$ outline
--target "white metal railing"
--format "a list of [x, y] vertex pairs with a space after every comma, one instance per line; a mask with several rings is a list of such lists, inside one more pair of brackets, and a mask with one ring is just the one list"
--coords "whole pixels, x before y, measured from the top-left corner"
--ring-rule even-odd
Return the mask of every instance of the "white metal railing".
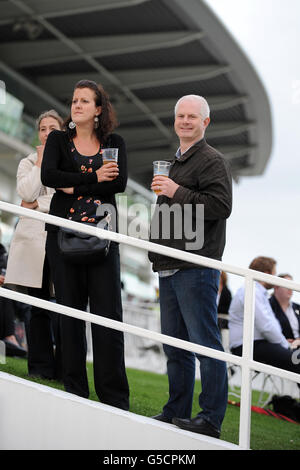
[[288, 288], [300, 292], [300, 284], [285, 279], [248, 269], [239, 268], [222, 262], [147, 241], [138, 239], [114, 232], [108, 232], [102, 229], [24, 208], [8, 203], [0, 201], [0, 209], [13, 214], [43, 221], [55, 225], [69, 228], [89, 234], [132, 246], [190, 262], [202, 266], [225, 271], [245, 278], [245, 292], [243, 338], [243, 353], [241, 357], [175, 338], [128, 324], [103, 317], [23, 294], [0, 287], [0, 296], [16, 300], [79, 319], [146, 338], [196, 353], [235, 364], [241, 366], [242, 370], [240, 415], [239, 432], [239, 446], [243, 449], [250, 449], [251, 405], [251, 371], [254, 370], [278, 376], [296, 382], [300, 383], [300, 378], [298, 374], [257, 362], [253, 360], [254, 310], [255, 281], [261, 281]]

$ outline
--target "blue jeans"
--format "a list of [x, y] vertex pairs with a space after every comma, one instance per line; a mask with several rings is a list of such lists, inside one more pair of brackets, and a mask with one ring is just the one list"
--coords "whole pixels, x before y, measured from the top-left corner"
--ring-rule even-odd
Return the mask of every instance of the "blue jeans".
[[[159, 278], [160, 288], [161, 328], [162, 333], [174, 337], [223, 351], [220, 333], [217, 323], [217, 296], [220, 272], [209, 268], [193, 268], [180, 270], [171, 276]], [[202, 411], [198, 414], [219, 429], [220, 429], [226, 411], [228, 386], [227, 381], [227, 371], [225, 362], [170, 346], [164, 344], [164, 350], [167, 357], [167, 369], [169, 381], [169, 399], [163, 410], [163, 414], [169, 418], [177, 417], [182, 418], [190, 418], [191, 416], [195, 376], [195, 356], [200, 360], [200, 367], [202, 390], [199, 397], [199, 404]]]

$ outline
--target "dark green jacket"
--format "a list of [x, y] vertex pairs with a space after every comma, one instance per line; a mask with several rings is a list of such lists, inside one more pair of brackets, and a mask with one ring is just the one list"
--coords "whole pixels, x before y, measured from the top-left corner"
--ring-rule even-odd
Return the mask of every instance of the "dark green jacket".
[[[214, 259], [221, 260], [225, 245], [226, 220], [230, 215], [232, 207], [232, 181], [229, 164], [219, 152], [210, 146], [203, 139], [192, 147], [178, 159], [173, 159], [169, 177], [179, 185], [172, 199], [159, 195], [152, 220], [150, 234], [150, 241], [166, 246], [182, 250]], [[148, 257], [152, 263], [154, 271], [195, 267], [195, 265], [181, 260], [150, 252]], [[169, 224], [167, 210], [169, 208], [175, 208], [176, 216], [171, 215]], [[204, 209], [204, 218], [201, 217], [201, 204]], [[202, 241], [201, 232], [204, 236]], [[194, 234], [194, 238], [190, 237]]]

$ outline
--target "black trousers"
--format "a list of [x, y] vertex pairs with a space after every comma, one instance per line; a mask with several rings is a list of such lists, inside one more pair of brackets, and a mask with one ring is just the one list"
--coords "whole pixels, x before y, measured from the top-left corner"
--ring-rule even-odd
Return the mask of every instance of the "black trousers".
[[10, 299], [4, 297], [0, 297], [0, 339], [6, 338], [7, 336], [16, 335], [15, 322], [16, 318], [17, 318], [24, 323], [25, 329], [26, 338], [28, 341], [29, 331], [29, 327], [31, 312], [31, 308], [29, 305]]
[[[255, 361], [263, 363], [286, 370], [297, 373], [300, 373], [300, 361], [296, 358], [300, 356], [300, 351], [298, 356], [297, 352], [285, 348], [278, 344], [272, 343], [268, 341], [264, 340], [255, 340], [254, 343], [253, 354], [253, 358]], [[236, 348], [232, 348], [232, 353], [241, 356], [242, 354], [242, 345]]]
[[[90, 313], [100, 315], [115, 320], [122, 321], [122, 315], [119, 249], [117, 244], [111, 243], [109, 254], [103, 263], [95, 265], [77, 265], [65, 262], [58, 249], [56, 232], [48, 232], [46, 248], [58, 303], [85, 311], [89, 302]], [[129, 390], [125, 367], [124, 354], [124, 341], [122, 332], [91, 323], [92, 335], [94, 379], [96, 393], [101, 402], [126, 410], [129, 408]], [[87, 350], [85, 328], [85, 322], [62, 314], [60, 317], [61, 323], [62, 355], [63, 365], [63, 380], [66, 391], [88, 398], [89, 390], [86, 369], [86, 354]]]
[[1, 340], [7, 337], [15, 334], [15, 310], [14, 305], [12, 300], [0, 296], [0, 340]]
[[13, 300], [11, 301], [14, 305], [15, 315], [20, 321], [24, 323], [26, 338], [28, 342], [29, 334], [29, 329], [31, 314], [31, 305], [23, 303], [18, 301]]
[[[59, 316], [54, 312], [43, 309], [38, 307], [32, 306], [28, 338], [28, 374], [42, 376], [51, 379], [61, 379], [62, 374], [61, 351], [61, 346], [59, 322]], [[43, 273], [42, 288], [28, 288], [28, 294], [37, 298], [50, 301], [50, 270], [47, 258], [45, 258]]]

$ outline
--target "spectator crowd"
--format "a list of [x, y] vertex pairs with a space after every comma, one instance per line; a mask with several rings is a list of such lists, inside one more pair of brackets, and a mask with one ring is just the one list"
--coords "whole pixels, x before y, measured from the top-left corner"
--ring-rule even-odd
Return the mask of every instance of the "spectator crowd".
[[[110, 229], [117, 231], [117, 223], [109, 218], [108, 206], [117, 211], [115, 195], [125, 191], [127, 179], [126, 147], [123, 138], [114, 132], [118, 121], [106, 91], [91, 80], [81, 80], [75, 86], [69, 115], [65, 121], [52, 109], [43, 113], [36, 119], [39, 142], [35, 152], [20, 161], [17, 174], [17, 190], [22, 207], [93, 226], [106, 222]], [[16, 226], [8, 254], [4, 246], [0, 244], [0, 286], [64, 305], [122, 322], [122, 309], [119, 246], [113, 241], [99, 254], [90, 240], [89, 250], [79, 256], [64, 252], [62, 241], [71, 236], [74, 244], [84, 243], [76, 233], [65, 232], [56, 226], [28, 217], [20, 217]], [[193, 208], [193, 232], [195, 240], [183, 233], [178, 237], [176, 224], [171, 226], [169, 237], [155, 236], [150, 228], [150, 241], [220, 261], [225, 247], [226, 219], [230, 216], [232, 204], [232, 184], [229, 164], [220, 153], [205, 141], [205, 132], [210, 122], [209, 104], [202, 96], [188, 95], [179, 99], [175, 107], [174, 129], [179, 141], [179, 147], [171, 162], [168, 176], [155, 174], [151, 187], [158, 196], [153, 219], [163, 206], [178, 207], [189, 205]], [[224, 351], [220, 329], [229, 329], [230, 347], [233, 354], [242, 355], [245, 288], [241, 287], [233, 296], [230, 291], [225, 273], [150, 251], [149, 258], [159, 277], [159, 295], [162, 333], [218, 350]], [[29, 376], [61, 380], [66, 391], [88, 399], [89, 393], [86, 366], [87, 351], [85, 321], [0, 297], [0, 340], [4, 343], [7, 356], [27, 357]], [[170, 395], [161, 412], [154, 419], [173, 424], [183, 429], [219, 438], [226, 409], [228, 385], [226, 364], [221, 361], [164, 344]], [[300, 345], [300, 306], [292, 301], [292, 291], [266, 282], [255, 282], [254, 360], [299, 373], [300, 364], [293, 361], [293, 353]], [[93, 369], [96, 394], [100, 401], [125, 410], [129, 410], [129, 389], [125, 365], [123, 332], [92, 324]], [[249, 269], [276, 275], [276, 260], [260, 255], [250, 263]], [[202, 390], [199, 396], [200, 412], [192, 419], [191, 414], [194, 389], [196, 358], [200, 364]], [[25, 324], [26, 340], [22, 343], [16, 331], [16, 318]], [[197, 230], [199, 222], [203, 224], [204, 238], [202, 246], [197, 239]], [[198, 221], [195, 207], [204, 205], [204, 220]], [[106, 160], [106, 153], [117, 154], [117, 160], [110, 157]], [[278, 275], [284, 279], [293, 279], [289, 273]], [[271, 298], [267, 293], [273, 288]]]

